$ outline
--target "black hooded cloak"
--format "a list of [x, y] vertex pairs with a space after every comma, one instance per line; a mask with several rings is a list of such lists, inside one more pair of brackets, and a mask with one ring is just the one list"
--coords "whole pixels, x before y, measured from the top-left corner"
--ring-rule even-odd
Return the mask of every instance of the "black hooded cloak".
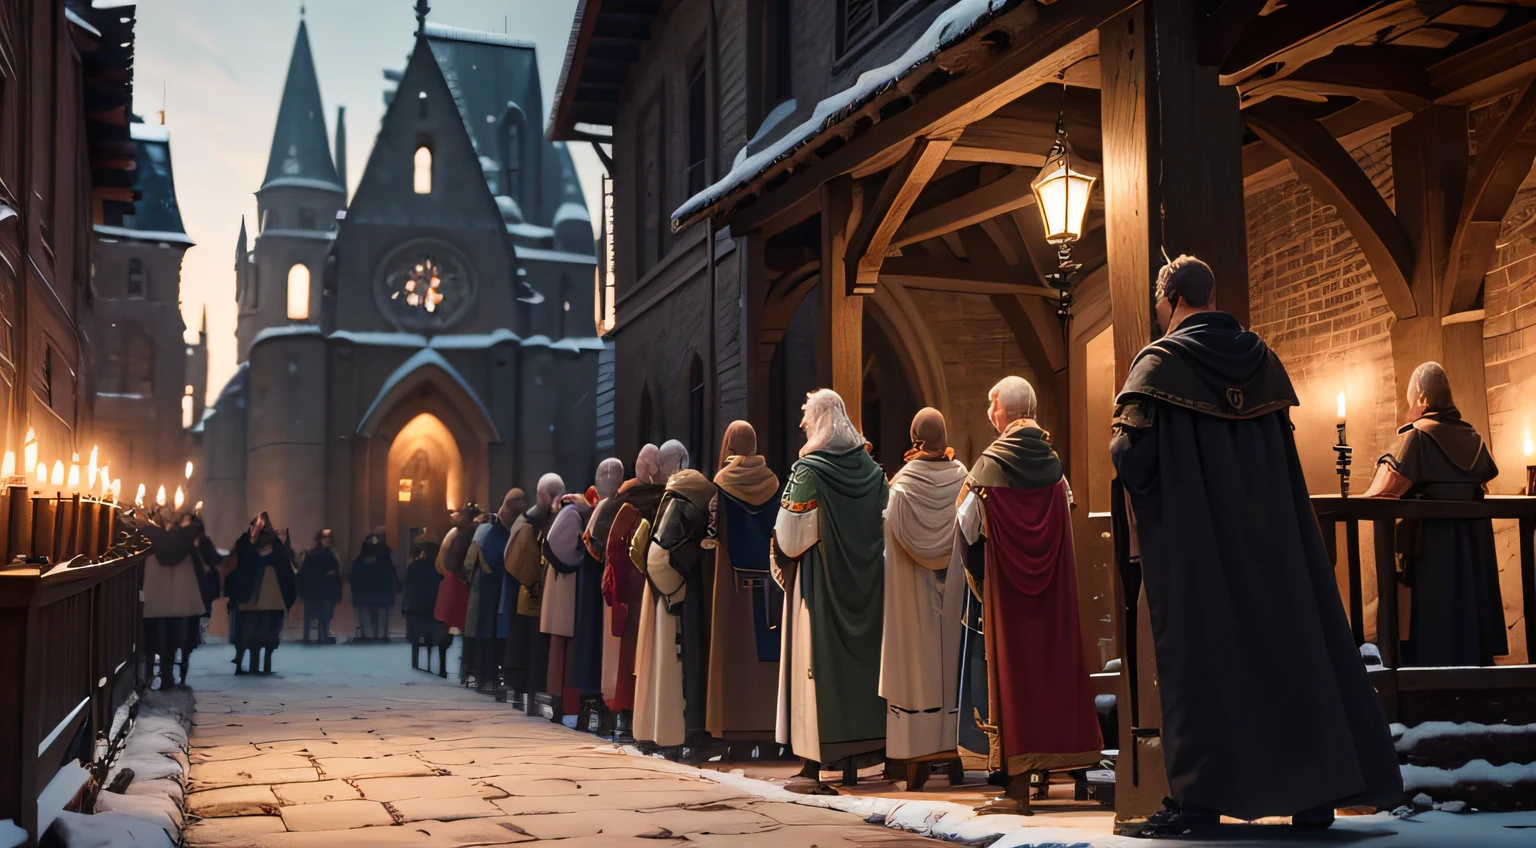
[[1138, 354], [1117, 404], [1111, 455], [1134, 510], [1153, 634], [1163, 721], [1161, 740], [1173, 799], [1243, 819], [1291, 815], [1320, 806], [1393, 805], [1402, 795], [1402, 780], [1386, 721], [1350, 631], [1299, 462], [1288, 409], [1298, 403], [1284, 367], [1264, 342], [1224, 312], [1197, 313]]

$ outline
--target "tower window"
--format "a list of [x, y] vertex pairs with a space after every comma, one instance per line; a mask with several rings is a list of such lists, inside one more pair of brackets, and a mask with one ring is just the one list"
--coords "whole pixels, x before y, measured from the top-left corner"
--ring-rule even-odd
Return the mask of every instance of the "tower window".
[[182, 425], [183, 429], [190, 429], [193, 425], [194, 399], [194, 387], [186, 384], [181, 404], [182, 416]]
[[414, 193], [419, 194], [430, 194], [432, 190], [432, 152], [430, 148], [424, 145], [417, 148], [414, 157]]
[[502, 167], [500, 194], [513, 198], [521, 204], [523, 200], [521, 192], [522, 184], [521, 178], [525, 121], [523, 111], [514, 104], [510, 104], [503, 116], [500, 131], [500, 151]]
[[291, 266], [287, 279], [287, 317], [291, 320], [307, 320], [309, 316], [310, 292], [311, 275], [308, 267], [300, 263]]
[[143, 299], [146, 295], [146, 276], [142, 261], [136, 257], [129, 260], [127, 284], [127, 294], [128, 298]]

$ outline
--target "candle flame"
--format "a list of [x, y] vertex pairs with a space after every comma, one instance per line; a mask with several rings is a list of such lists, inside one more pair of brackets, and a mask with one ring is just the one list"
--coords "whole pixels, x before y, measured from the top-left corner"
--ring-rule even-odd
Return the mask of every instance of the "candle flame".
[[56, 460], [54, 464], [50, 484], [56, 486], [63, 486], [65, 482], [65, 469], [62, 460]]
[[138, 485], [134, 501], [136, 506], [143, 506], [146, 493], [146, 485], [142, 483]]
[[111, 488], [111, 496], [114, 503], [120, 501], [121, 491], [121, 479], [116, 479], [112, 481]]
[[47, 485], [48, 479], [47, 468], [45, 463], [40, 462], [35, 465], [36, 479], [38, 484], [43, 485]]
[[164, 486], [162, 485], [158, 487], [156, 494], [155, 501], [157, 506], [162, 507], [166, 505], [167, 494]]
[[1534, 453], [1536, 455], [1536, 443], [1533, 443], [1528, 427], [1524, 434], [1524, 455], [1527, 460], [1528, 465]]
[[1337, 396], [1337, 417], [1343, 420], [1346, 416], [1346, 394], [1344, 391], [1340, 391]]
[[79, 455], [77, 452], [72, 454], [72, 461], [68, 469], [67, 484], [68, 488], [73, 492], [78, 492], [80, 489], [80, 483], [81, 479], [79, 461]]
[[29, 427], [26, 433], [24, 443], [24, 459], [25, 473], [31, 474], [34, 468], [38, 463], [38, 446], [34, 429]]
[[194, 512], [200, 514], [203, 508], [204, 501], [199, 500], [194, 506]]
[[182, 487], [178, 486], [175, 491], [174, 496], [174, 505], [175, 509], [180, 510], [183, 506], [185, 502], [185, 494]]
[[91, 449], [87, 466], [87, 490], [95, 490], [99, 473], [98, 462], [99, 457], [98, 452], [98, 447], [94, 445]]
[[15, 452], [7, 450], [4, 455], [3, 462], [0, 462], [0, 477], [8, 478], [14, 476], [16, 472], [16, 457]]
[[194, 470], [194, 464], [192, 461], [188, 461], [185, 466], [185, 479], [189, 480], [193, 474]]

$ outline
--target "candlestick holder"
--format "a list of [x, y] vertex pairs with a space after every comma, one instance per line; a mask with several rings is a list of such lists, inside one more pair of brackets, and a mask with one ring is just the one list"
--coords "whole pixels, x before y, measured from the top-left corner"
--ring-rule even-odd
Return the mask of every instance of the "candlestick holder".
[[1526, 486], [1523, 494], [1530, 496], [1536, 496], [1536, 465], [1526, 465]]
[[1352, 447], [1347, 444], [1346, 437], [1345, 423], [1341, 422], [1336, 425], [1338, 442], [1333, 448], [1337, 455], [1336, 472], [1340, 479], [1340, 496], [1346, 499], [1349, 495], [1349, 486], [1350, 468], [1352, 457]]

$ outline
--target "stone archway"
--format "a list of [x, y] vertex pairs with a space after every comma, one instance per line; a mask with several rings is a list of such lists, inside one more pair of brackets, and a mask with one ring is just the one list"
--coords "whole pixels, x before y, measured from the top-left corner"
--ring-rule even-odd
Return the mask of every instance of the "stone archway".
[[463, 457], [456, 441], [446, 425], [431, 412], [421, 412], [410, 420], [389, 445], [386, 457], [386, 475], [383, 483], [386, 489], [394, 481], [394, 496], [385, 498], [386, 528], [392, 545], [401, 553], [408, 552], [413, 530], [425, 531], [440, 541], [448, 528], [447, 513], [465, 501]]

